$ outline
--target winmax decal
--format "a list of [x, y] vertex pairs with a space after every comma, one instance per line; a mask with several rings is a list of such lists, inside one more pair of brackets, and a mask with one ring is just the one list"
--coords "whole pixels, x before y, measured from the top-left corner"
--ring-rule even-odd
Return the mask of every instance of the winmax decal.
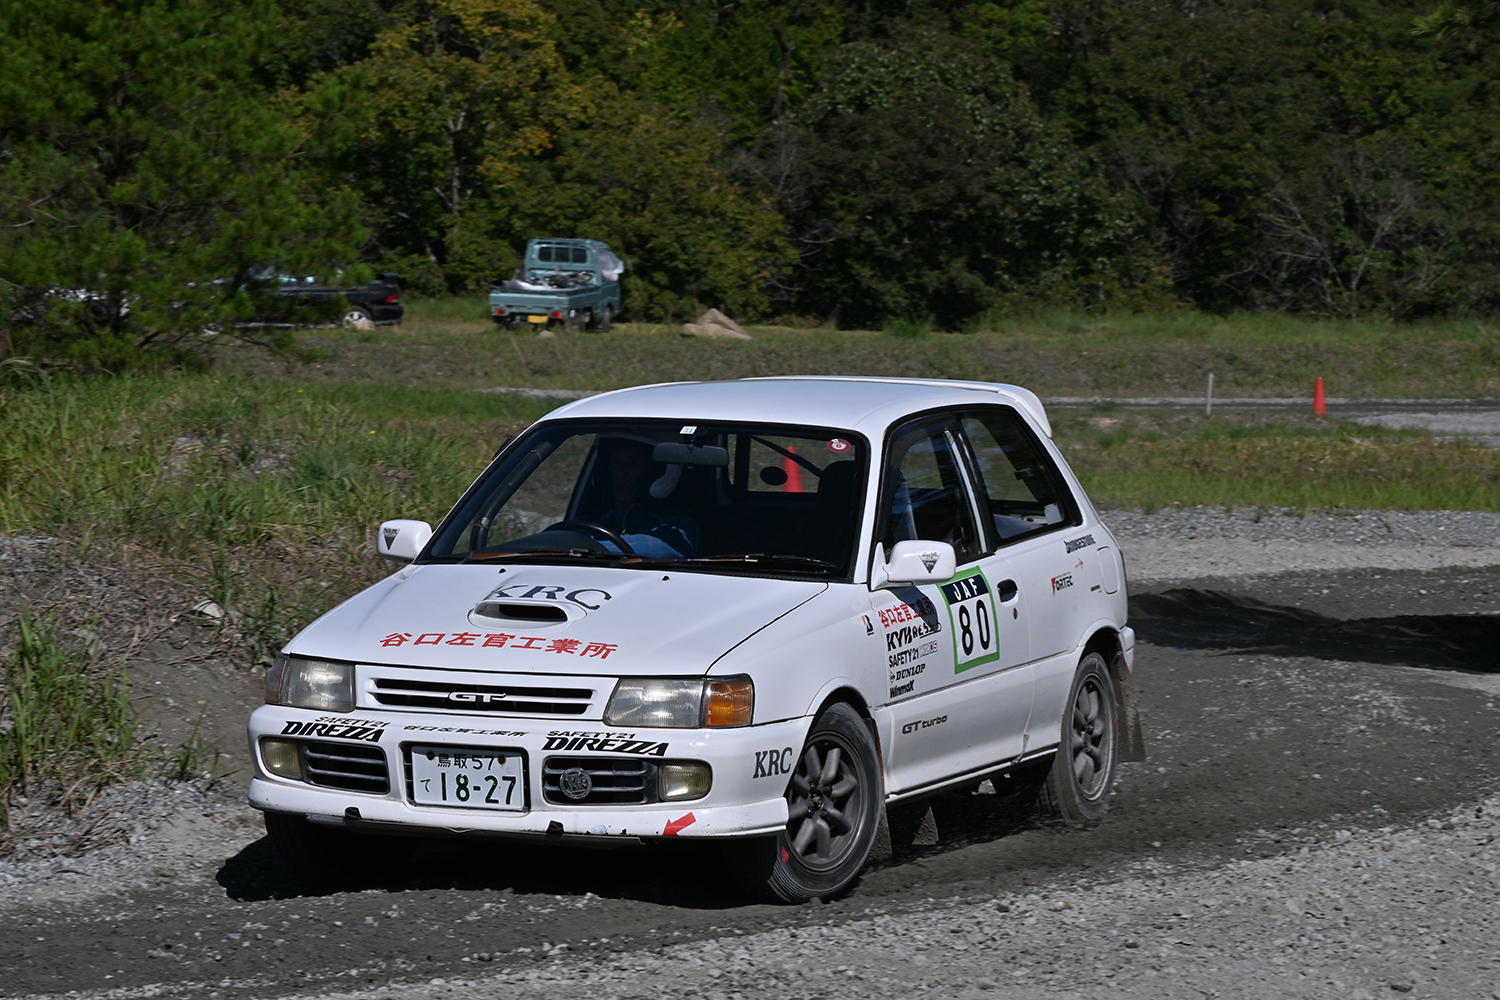
[[755, 767], [752, 779], [791, 774], [796, 761], [795, 752], [791, 746], [778, 750], [774, 749], [755, 752]]
[[543, 750], [587, 751], [616, 753], [643, 756], [665, 756], [669, 743], [615, 738], [602, 738], [586, 736], [553, 736], [546, 739]]
[[1069, 540], [1065, 540], [1066, 553], [1070, 554], [1082, 548], [1091, 547], [1096, 544], [1094, 537], [1090, 533], [1075, 539]]
[[941, 622], [935, 619], [915, 625], [902, 626], [887, 633], [886, 638], [888, 651], [892, 651], [909, 644], [923, 637], [941, 632]]
[[333, 739], [341, 739], [374, 743], [380, 742], [384, 729], [374, 726], [324, 723], [320, 722], [309, 722], [287, 721], [281, 735], [314, 736]]

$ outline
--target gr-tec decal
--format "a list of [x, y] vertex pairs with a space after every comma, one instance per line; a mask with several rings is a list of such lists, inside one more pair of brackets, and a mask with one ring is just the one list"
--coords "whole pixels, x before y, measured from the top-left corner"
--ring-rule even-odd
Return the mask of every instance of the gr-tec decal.
[[946, 723], [948, 717], [944, 715], [932, 719], [920, 720], [905, 724], [902, 728], [902, 734], [909, 734]]
[[519, 636], [514, 634], [496, 633], [485, 634], [469, 632], [448, 633], [442, 632], [428, 633], [394, 632], [378, 640], [382, 647], [400, 647], [409, 642], [415, 645], [437, 645], [524, 650], [592, 658], [606, 659], [619, 648], [618, 644], [569, 638], [555, 638]]
[[345, 723], [334, 723], [287, 721], [282, 731], [282, 735], [312, 736], [331, 739], [340, 739], [376, 743], [380, 742], [384, 729], [377, 726], [361, 725], [352, 725]]
[[1053, 593], [1073, 587], [1074, 585], [1071, 573], [1067, 573], [1052, 578], [1051, 583]]
[[791, 746], [780, 749], [773, 749], [755, 752], [755, 762], [753, 779], [791, 774], [796, 761], [795, 751]]
[[990, 586], [982, 571], [977, 567], [962, 573], [940, 587], [948, 608], [955, 653], [955, 674], [998, 659], [998, 624]]
[[535, 585], [527, 583], [510, 583], [493, 589], [484, 599], [509, 598], [521, 600], [543, 600], [572, 603], [588, 610], [598, 610], [602, 603], [613, 598], [608, 591], [596, 588], [569, 588], [558, 585]]
[[605, 738], [594, 736], [549, 736], [542, 747], [544, 751], [554, 750], [604, 752], [644, 756], [665, 756], [669, 743], [644, 740], [624, 739], [615, 737]]
[[1090, 533], [1078, 538], [1070, 540], [1065, 540], [1066, 553], [1070, 554], [1082, 548], [1091, 547], [1096, 544], [1094, 537]]

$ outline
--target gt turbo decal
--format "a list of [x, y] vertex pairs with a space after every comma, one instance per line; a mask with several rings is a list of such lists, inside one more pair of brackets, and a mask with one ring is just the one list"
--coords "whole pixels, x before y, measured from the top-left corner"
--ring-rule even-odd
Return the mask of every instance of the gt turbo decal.
[[619, 648], [618, 644], [565, 638], [548, 639], [544, 637], [530, 637], [504, 633], [486, 634], [465, 632], [453, 633], [422, 633], [415, 636], [412, 632], [393, 632], [379, 641], [382, 647], [399, 647], [411, 641], [413, 645], [442, 645], [535, 650], [541, 652], [605, 659]]
[[[609, 592], [596, 588], [579, 588], [563, 593], [568, 588], [558, 585], [534, 585], [526, 583], [510, 583], [493, 589], [485, 598], [487, 600], [506, 597], [523, 600], [538, 599], [552, 601], [565, 601], [590, 610], [598, 610], [603, 601], [613, 600]], [[589, 603], [589, 600], [597, 601], [601, 603]]]
[[791, 774], [796, 760], [794, 748], [789, 747], [778, 750], [774, 749], [756, 752], [753, 779], [774, 776]]
[[1094, 537], [1090, 533], [1076, 539], [1066, 540], [1065, 543], [1066, 553], [1071, 554], [1081, 548], [1091, 547], [1096, 544]]
[[945, 715], [931, 719], [915, 721], [902, 726], [902, 734], [910, 734], [919, 730], [928, 728], [946, 723], [948, 717]]
[[281, 735], [316, 736], [326, 738], [379, 743], [384, 729], [372, 726], [310, 722], [286, 721]]
[[552, 750], [607, 752], [646, 756], [665, 756], [669, 743], [615, 738], [603, 738], [583, 736], [553, 736], [547, 738], [543, 747], [543, 751]]
[[950, 622], [954, 634], [955, 674], [998, 659], [997, 623], [990, 585], [981, 570], [977, 567], [967, 571], [939, 587], [948, 606]]

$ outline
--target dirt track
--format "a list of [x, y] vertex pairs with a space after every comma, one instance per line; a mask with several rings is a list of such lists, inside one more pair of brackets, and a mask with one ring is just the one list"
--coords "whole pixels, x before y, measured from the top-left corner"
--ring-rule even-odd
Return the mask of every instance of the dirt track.
[[[158, 864], [121, 880], [67, 873], [6, 888], [0, 907], [0, 995], [281, 997], [410, 982], [437, 996], [449, 985], [429, 981], [551, 969], [559, 973], [604, 951], [627, 963], [669, 945], [805, 929], [831, 935], [876, 911], [922, 923], [943, 908], [1034, 896], [1088, 898], [1084, 884], [1119, 884], [1149, 868], [1159, 888], [1246, 860], [1289, 857], [1353, 831], [1408, 827], [1493, 792], [1500, 757], [1496, 648], [1500, 646], [1500, 567], [1409, 574], [1357, 571], [1214, 580], [1137, 591], [1131, 619], [1144, 640], [1137, 671], [1150, 760], [1125, 767], [1111, 817], [1088, 832], [1027, 825], [1001, 794], [938, 803], [939, 843], [907, 850], [865, 876], [852, 897], [825, 905], [785, 908], [748, 903], [730, 892], [711, 852], [573, 852], [495, 844], [432, 843], [424, 847], [413, 880], [365, 892], [318, 894], [287, 881], [248, 809], [225, 806], [209, 818], [189, 812], [154, 833]], [[845, 995], [827, 982], [777, 981], [778, 996]], [[1238, 974], [1210, 977], [1221, 996], [1263, 996]], [[1025, 960], [1025, 952], [991, 948], [983, 956], [995, 977]], [[628, 979], [609, 990], [627, 996], [663, 995], [649, 981]], [[919, 963], [886, 984], [916, 987], [934, 972]], [[1047, 989], [1087, 985], [1060, 973]], [[1347, 995], [1304, 983], [1300, 995]], [[1475, 902], [1494, 910], [1494, 881]], [[1356, 990], [1361, 974], [1351, 969], [1340, 980]]]

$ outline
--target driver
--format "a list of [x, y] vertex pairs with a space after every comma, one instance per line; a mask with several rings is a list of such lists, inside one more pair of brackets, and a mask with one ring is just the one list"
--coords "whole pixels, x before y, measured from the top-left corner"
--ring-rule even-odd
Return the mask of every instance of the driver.
[[[613, 439], [606, 461], [614, 505], [598, 515], [597, 522], [619, 533], [637, 554], [650, 558], [673, 558], [690, 557], [696, 549], [699, 535], [697, 524], [685, 510], [668, 510], [664, 500], [658, 500], [650, 494], [650, 486], [660, 468], [652, 456], [652, 448], [642, 443], [628, 439]], [[617, 552], [619, 548], [606, 539], [602, 544]]]

